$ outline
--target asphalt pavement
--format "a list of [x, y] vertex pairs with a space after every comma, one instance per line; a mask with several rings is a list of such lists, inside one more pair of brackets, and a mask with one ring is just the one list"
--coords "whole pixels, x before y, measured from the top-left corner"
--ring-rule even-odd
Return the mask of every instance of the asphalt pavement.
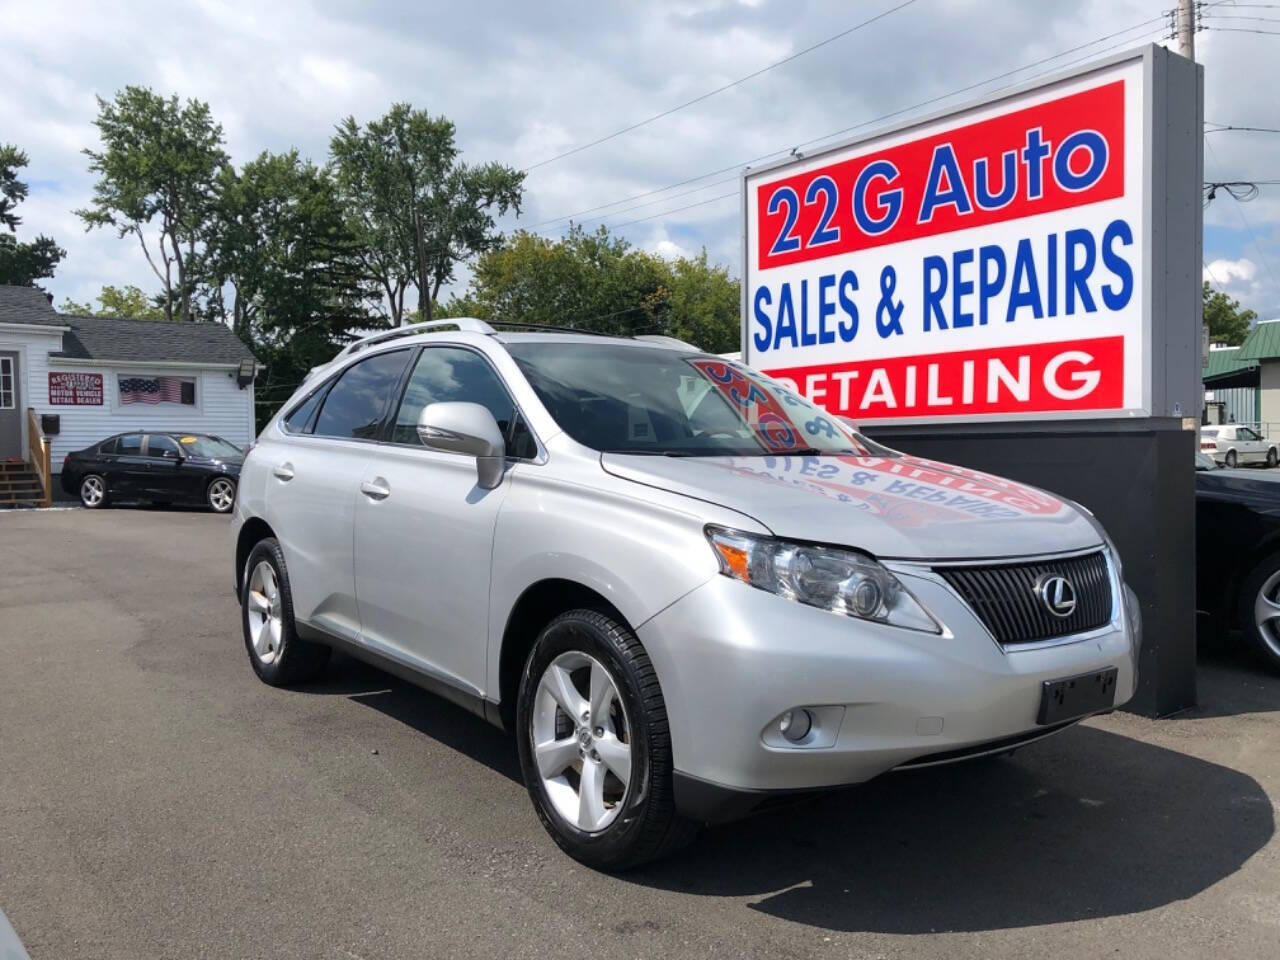
[[292, 691], [261, 685], [246, 660], [233, 596], [228, 519], [198, 512], [77, 509], [0, 514], [0, 905], [33, 958], [175, 958], [672, 957], [1151, 958], [1280, 956], [1280, 843], [1274, 833], [1280, 786], [1280, 677], [1264, 674], [1229, 647], [1202, 654], [1199, 709], [1160, 722], [1116, 712], [1003, 759], [895, 775], [809, 803], [708, 832], [678, 857], [620, 877], [591, 872], [563, 856], [542, 830], [524, 792], [512, 740], [461, 710], [349, 659], [335, 659], [325, 682]]

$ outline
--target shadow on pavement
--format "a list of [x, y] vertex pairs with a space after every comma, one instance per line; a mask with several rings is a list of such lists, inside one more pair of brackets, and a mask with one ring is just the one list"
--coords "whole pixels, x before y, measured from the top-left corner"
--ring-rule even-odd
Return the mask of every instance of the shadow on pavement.
[[900, 933], [995, 930], [1135, 913], [1193, 896], [1232, 873], [1267, 843], [1275, 830], [1271, 802], [1257, 782], [1237, 771], [1091, 727], [1076, 727], [1005, 760], [990, 760], [887, 776], [866, 785], [754, 820], [711, 830], [684, 855], [625, 877], [636, 883], [704, 896], [760, 896], [752, 910], [831, 930]]
[[[621, 876], [626, 882], [700, 896], [759, 897], [750, 909], [829, 930], [908, 933], [1005, 929], [1142, 912], [1193, 896], [1238, 870], [1275, 833], [1272, 803], [1256, 780], [1233, 769], [1083, 725], [1020, 751], [1013, 757], [884, 776], [876, 781], [747, 820], [706, 830], [691, 848], [671, 859]], [[518, 782], [522, 781], [513, 739], [468, 712], [357, 661], [336, 656], [326, 681], [304, 689], [312, 693], [350, 696]]]

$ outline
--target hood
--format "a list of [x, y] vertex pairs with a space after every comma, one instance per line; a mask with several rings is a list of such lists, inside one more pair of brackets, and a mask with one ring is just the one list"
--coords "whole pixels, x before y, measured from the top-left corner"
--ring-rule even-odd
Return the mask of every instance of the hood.
[[779, 537], [858, 548], [881, 558], [929, 560], [1026, 556], [1088, 548], [1102, 543], [1091, 522], [1068, 502], [1035, 488], [967, 469], [913, 457], [785, 456], [686, 458], [605, 453], [601, 458], [602, 467], [614, 476], [717, 504], [753, 517]]

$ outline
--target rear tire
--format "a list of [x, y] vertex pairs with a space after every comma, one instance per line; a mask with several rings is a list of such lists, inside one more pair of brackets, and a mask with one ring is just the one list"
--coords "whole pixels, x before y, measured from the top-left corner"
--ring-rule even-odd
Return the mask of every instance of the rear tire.
[[107, 505], [107, 490], [105, 478], [97, 474], [87, 474], [80, 480], [80, 498], [83, 505], [89, 509], [99, 509]]
[[1225, 457], [1225, 466], [1229, 468], [1236, 468], [1237, 464], [1237, 454], [1235, 450], [1229, 450]]
[[210, 508], [215, 512], [224, 514], [230, 512], [234, 506], [236, 493], [236, 484], [234, 480], [224, 477], [216, 477], [208, 486], [206, 492], [206, 499]]
[[1259, 659], [1274, 671], [1280, 672], [1280, 551], [1270, 555], [1257, 564], [1244, 580], [1239, 596], [1238, 620], [1242, 633]]
[[560, 615], [542, 630], [527, 660], [518, 692], [516, 729], [523, 776], [540, 821], [563, 851], [590, 868], [622, 871], [659, 858], [690, 841], [698, 826], [680, 815], [674, 805], [672, 751], [665, 705], [654, 668], [640, 642], [628, 627], [600, 612], [582, 609]]
[[284, 558], [277, 539], [267, 537], [255, 545], [245, 565], [243, 586], [241, 590], [242, 624], [245, 645], [253, 670], [263, 682], [273, 686], [283, 686], [306, 682], [320, 676], [331, 655], [330, 647], [303, 640], [298, 636], [294, 619], [290, 586]]

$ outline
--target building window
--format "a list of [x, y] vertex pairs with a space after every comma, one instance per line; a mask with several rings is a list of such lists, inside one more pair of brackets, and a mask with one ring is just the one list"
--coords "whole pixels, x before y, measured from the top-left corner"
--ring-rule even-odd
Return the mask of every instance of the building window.
[[196, 384], [194, 378], [167, 376], [119, 375], [118, 380], [119, 400], [120, 404], [129, 404], [140, 403], [152, 405], [167, 403], [194, 406], [196, 402]]
[[3, 356], [0, 360], [0, 409], [13, 409], [15, 405], [15, 390], [13, 357]]

